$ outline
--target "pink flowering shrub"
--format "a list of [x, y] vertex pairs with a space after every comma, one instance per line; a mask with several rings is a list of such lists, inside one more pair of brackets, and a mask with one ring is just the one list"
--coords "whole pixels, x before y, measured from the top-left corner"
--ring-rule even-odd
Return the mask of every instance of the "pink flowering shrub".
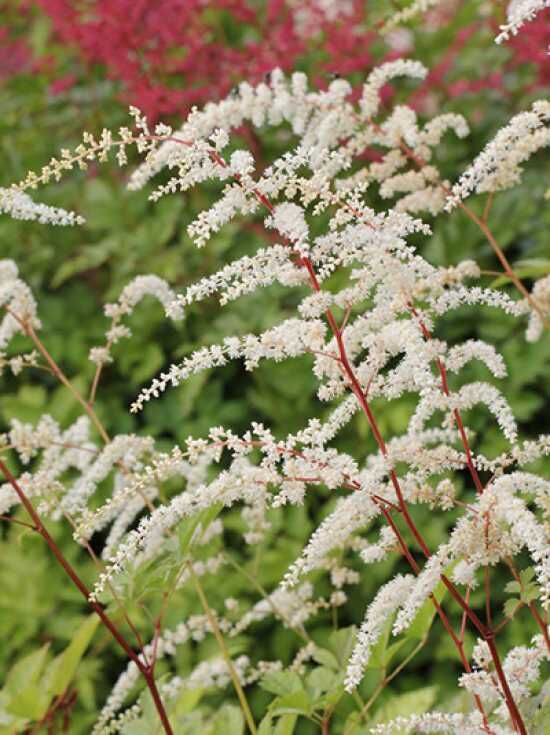
[[17, 74], [28, 71], [31, 66], [32, 55], [30, 50], [24, 40], [12, 37], [9, 28], [0, 26], [0, 83], [4, 80]]
[[225, 96], [234, 85], [245, 79], [255, 84], [276, 65], [291, 70], [307, 53], [321, 56], [318, 72], [337, 70], [343, 74], [366, 69], [373, 63], [369, 48], [373, 37], [365, 28], [364, 3], [353, 0], [339, 3], [270, 1], [255, 5], [244, 0], [223, 0], [214, 4], [198, 0], [160, 0], [154, 3], [125, 0], [99, 0], [74, 4], [66, 0], [38, 0], [39, 5], [51, 20], [60, 39], [75, 48], [87, 62], [104, 64], [109, 77], [123, 82], [126, 98], [152, 116], [184, 112], [194, 105]]
[[[412, 55], [425, 40], [401, 26], [380, 38], [376, 33], [390, 14], [359, 0], [337, 0], [333, 2], [293, 0], [268, 0], [262, 3], [251, 3], [246, 0], [222, 0], [214, 4], [198, 0], [161, 0], [155, 3], [124, 0], [89, 0], [77, 3], [66, 0], [35, 0], [53, 24], [58, 38], [86, 63], [103, 65], [109, 78], [122, 82], [124, 98], [154, 118], [169, 114], [183, 114], [193, 106], [221, 98], [243, 79], [256, 84], [274, 65], [290, 71], [300, 64], [311, 70], [315, 83], [325, 86], [331, 73], [349, 76], [359, 72], [363, 75], [376, 61]], [[511, 36], [505, 43], [508, 54], [503, 54], [499, 65], [488, 74], [482, 68], [477, 78], [470, 79], [458, 69], [458, 78], [453, 78], [453, 66], [468, 43], [489, 45], [503, 18], [501, 10], [496, 3], [492, 12], [482, 14], [460, 30], [448, 48], [432, 67], [431, 73], [417, 95], [418, 102], [435, 92], [452, 98], [489, 89], [508, 95], [506, 75], [528, 65], [534, 75], [531, 84], [533, 90], [549, 84], [546, 50], [550, 41], [550, 11], [543, 11], [531, 22], [525, 24], [522, 34]], [[449, 0], [437, 4], [425, 17], [425, 32], [434, 34], [452, 23], [461, 3]], [[53, 91], [65, 89], [70, 80], [66, 75]]]

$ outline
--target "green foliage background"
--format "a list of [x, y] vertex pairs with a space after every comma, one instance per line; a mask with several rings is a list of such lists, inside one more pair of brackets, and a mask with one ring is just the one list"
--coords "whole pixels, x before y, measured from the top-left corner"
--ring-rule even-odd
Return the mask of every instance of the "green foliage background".
[[[202, 251], [193, 249], [185, 227], [216, 193], [212, 188], [150, 204], [147, 191], [135, 193], [124, 190], [126, 173], [109, 164], [101, 171], [74, 175], [40, 193], [41, 200], [83, 213], [88, 223], [82, 229], [64, 229], [0, 219], [0, 258], [13, 258], [38, 299], [45, 344], [78, 388], [86, 389], [94, 370], [87, 358], [89, 348], [100, 342], [108, 321], [102, 315], [102, 303], [116, 298], [123, 286], [138, 273], [157, 273], [178, 289], [257, 246], [258, 234], [232, 223]], [[111, 433], [146, 432], [168, 447], [190, 435], [203, 436], [210, 426], [223, 424], [241, 432], [253, 420], [262, 421], [282, 437], [325, 409], [317, 404], [309, 360], [264, 365], [250, 375], [237, 364], [196, 377], [152, 404], [136, 419], [127, 410], [136, 394], [161, 368], [199, 346], [233, 333], [258, 332], [293, 311], [298, 296], [273, 288], [221, 310], [213, 302], [193, 307], [180, 330], [166, 323], [158, 305], [144, 302], [131, 319], [133, 338], [124, 344], [102, 382], [96, 409]], [[59, 148], [77, 144], [81, 131], [116, 127], [126, 121], [114, 84], [106, 79], [102, 68], [80, 68], [74, 55], [55, 41], [46, 19], [36, 13], [31, 28], [20, 29], [37, 53], [48, 53], [79, 75], [77, 86], [55, 97], [50, 92], [48, 74], [22, 74], [0, 82], [0, 186], [6, 186], [49, 159]], [[23, 660], [27, 676], [36, 667], [35, 687], [49, 658], [67, 650], [89, 613], [38, 537], [7, 523], [0, 530], [0, 679], [6, 685], [0, 697], [22, 690], [12, 665]], [[550, 339], [530, 345], [523, 340], [524, 325], [491, 310], [463, 309], [442, 320], [438, 328], [452, 342], [478, 336], [489, 340], [504, 354], [510, 375], [499, 385], [511, 403], [525, 437], [548, 431]], [[368, 569], [337, 622], [321, 617], [311, 635], [326, 652], [305, 682], [287, 675], [274, 676], [251, 694], [253, 710], [260, 713], [271, 700], [273, 714], [281, 713], [277, 733], [291, 732], [296, 713], [324, 705], [340, 690], [342, 655], [349, 649], [350, 625], [360, 623], [367, 603], [398, 562], [394, 560]], [[490, 220], [494, 235], [529, 286], [532, 278], [550, 272], [550, 212], [543, 202], [549, 160], [542, 155], [528, 169], [521, 186], [496, 197]], [[534, 98], [527, 90], [532, 72], [527, 65], [508, 75], [505, 91], [497, 89], [452, 100], [440, 97], [444, 109], [460, 111], [470, 122], [473, 134], [463, 142], [447, 136], [437, 159], [445, 175], [454, 180], [496, 130]], [[454, 692], [459, 665], [455, 651], [437, 624], [432, 627], [428, 644], [381, 696], [373, 715], [375, 721], [419, 708], [425, 709]], [[279, 513], [271, 538], [258, 559], [249, 559], [237, 545], [232, 554], [268, 590], [273, 587], [334, 501], [322, 491], [304, 507]], [[46, 410], [65, 426], [80, 414], [70, 395], [49, 376], [28, 372], [16, 379], [6, 373], [0, 380], [0, 431], [14, 418], [34, 423]], [[78, 695], [70, 733], [86, 733], [124, 662], [105, 632], [98, 630], [74, 673], [73, 686]], [[489, 272], [499, 268], [483, 236], [459, 211], [436, 219], [433, 238], [418, 238], [418, 247], [429, 262], [448, 265], [471, 257]], [[180, 733], [240, 733], [244, 724], [230, 694], [197, 693], [177, 702], [186, 723]], [[415, 56], [430, 66], [439, 60], [459, 29], [477, 13], [476, 3], [466, 3], [453, 22], [436, 33], [415, 29]], [[294, 634], [273, 623], [260, 625], [253, 643], [257, 656], [290, 661], [299, 643]], [[477, 76], [480, 66], [499, 68], [509, 51], [494, 46], [489, 34], [485, 43], [467, 47], [450, 74], [457, 79]], [[247, 577], [236, 572], [205, 586], [213, 608], [227, 597], [257, 599]], [[407, 398], [375, 407], [383, 434], [403, 431], [414, 403]], [[338, 441], [358, 457], [375, 448], [364, 420], [358, 416]], [[490, 418], [480, 412], [472, 420], [479, 434], [475, 448], [493, 456], [505, 447]], [[65, 553], [89, 581], [94, 577], [92, 562], [72, 541], [69, 529], [51, 527]], [[506, 646], [527, 642], [534, 631], [529, 618], [521, 611], [502, 636]], [[416, 512], [429, 544], [436, 547], [450, 523], [421, 509]], [[178, 653], [178, 664], [184, 667], [212, 654], [214, 643], [209, 640]], [[388, 652], [381, 651], [380, 666], [369, 671], [360, 693], [366, 699], [375, 690]], [[169, 625], [200, 609], [195, 598], [182, 594]], [[265, 162], [274, 157], [284, 144], [276, 134], [262, 136]], [[0, 12], [0, 23], [18, 24], [10, 4]], [[352, 705], [344, 704], [332, 731], [338, 732]], [[251, 640], [232, 640], [233, 655], [247, 649]], [[497, 611], [507, 598], [504, 576], [500, 596], [493, 601]], [[145, 720], [126, 735], [153, 732]], [[136, 604], [129, 612], [146, 628], [148, 623]], [[304, 62], [304, 70], [315, 73], [315, 57]], [[396, 660], [416, 644], [406, 641]], [[486, 378], [483, 367], [471, 367], [470, 372]], [[305, 718], [299, 732], [310, 733]]]

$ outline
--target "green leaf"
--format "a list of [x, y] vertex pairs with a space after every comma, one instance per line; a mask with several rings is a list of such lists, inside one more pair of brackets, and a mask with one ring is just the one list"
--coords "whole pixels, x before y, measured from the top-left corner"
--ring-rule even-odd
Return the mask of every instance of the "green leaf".
[[520, 583], [514, 580], [506, 584], [505, 589], [506, 592], [513, 594], [521, 594], [521, 587]]
[[534, 583], [525, 586], [523, 590], [521, 595], [521, 599], [525, 604], [529, 604], [534, 600], [538, 599], [540, 595], [540, 589], [538, 585]]
[[187, 519], [178, 526], [179, 542], [179, 550], [181, 557], [186, 556], [189, 550], [192, 539], [196, 529], [200, 526], [203, 532], [207, 529], [210, 524], [215, 520], [223, 508], [223, 503], [216, 503], [191, 518]]
[[331, 690], [340, 677], [331, 669], [323, 667], [317, 667], [311, 671], [307, 678], [307, 683], [308, 689], [314, 702], [323, 694]]
[[8, 707], [6, 709], [11, 714], [33, 720], [40, 720], [46, 712], [51, 699], [45, 691], [40, 686], [40, 684], [31, 684], [20, 691], [12, 697]]
[[267, 713], [262, 720], [258, 728], [258, 735], [274, 735], [273, 717], [272, 717], [271, 713]]
[[79, 254], [72, 258], [63, 260], [54, 275], [51, 281], [51, 287], [57, 288], [74, 276], [99, 267], [105, 263], [117, 249], [118, 242], [116, 238], [109, 237], [97, 243], [84, 246]]
[[[518, 261], [513, 264], [512, 268], [518, 278], [532, 278], [536, 279], [544, 276], [550, 273], [550, 260], [542, 258], [532, 258]], [[511, 282], [511, 278], [505, 275], [503, 275], [494, 280], [491, 284], [491, 288], [496, 288]]]
[[[400, 716], [408, 716], [414, 714], [421, 714], [427, 711], [432, 707], [436, 700], [438, 690], [437, 686], [428, 686], [395, 697], [386, 702], [377, 712], [370, 725], [388, 722]], [[394, 731], [396, 735], [401, 731]]]
[[380, 669], [384, 669], [386, 664], [386, 651], [390, 637], [395, 615], [391, 614], [388, 618], [383, 627], [380, 635], [376, 643], [371, 650], [369, 660], [369, 668]]
[[220, 710], [215, 718], [213, 735], [242, 735], [245, 725], [243, 715], [239, 707], [232, 705], [225, 705]]
[[320, 664], [335, 671], [340, 671], [340, 666], [337, 659], [328, 649], [324, 648], [316, 647], [313, 654], [313, 659]]
[[340, 668], [346, 665], [355, 644], [356, 630], [355, 625], [332, 632], [329, 638], [329, 645], [330, 649], [338, 660]]
[[277, 695], [285, 695], [301, 691], [303, 691], [303, 685], [301, 679], [295, 672], [287, 671], [270, 672], [263, 676], [260, 682], [261, 689]]
[[292, 714], [309, 716], [311, 712], [311, 701], [306, 691], [300, 690], [278, 697], [270, 704], [270, 713], [275, 716], [287, 714]]
[[509, 618], [513, 618], [517, 611], [521, 608], [522, 604], [521, 601], [515, 598], [511, 598], [505, 601], [504, 608], [504, 612], [505, 616]]
[[[432, 600], [428, 599], [421, 607], [410, 625], [406, 631], [405, 636], [408, 639], [422, 640], [426, 637], [430, 629], [436, 614], [436, 609]], [[440, 604], [448, 590], [441, 580], [436, 587], [433, 594], [436, 599]], [[455, 565], [453, 562], [445, 571], [445, 575], [449, 576], [450, 572]]]
[[535, 569], [530, 566], [523, 570], [521, 570], [519, 575], [522, 585], [526, 585], [530, 582], [535, 578]]
[[535, 571], [533, 567], [528, 567], [524, 570], [520, 571], [521, 587], [520, 599], [526, 604], [528, 604], [539, 597], [540, 591], [539, 587], [536, 583], [532, 581], [535, 577]]
[[69, 646], [53, 660], [47, 670], [44, 685], [46, 690], [51, 698], [62, 694], [67, 688], [74, 676], [81, 660], [100, 621], [96, 614], [92, 614], [84, 621], [74, 636]]
[[46, 661], [49, 644], [45, 644], [44, 646], [22, 658], [13, 665], [8, 674], [5, 683], [4, 692], [13, 697], [28, 688], [37, 683]]
[[293, 714], [286, 714], [279, 718], [274, 731], [274, 735], [292, 735], [299, 715]]
[[203, 689], [184, 689], [177, 699], [173, 707], [173, 711], [178, 715], [187, 714], [195, 709], [203, 695], [204, 691]]

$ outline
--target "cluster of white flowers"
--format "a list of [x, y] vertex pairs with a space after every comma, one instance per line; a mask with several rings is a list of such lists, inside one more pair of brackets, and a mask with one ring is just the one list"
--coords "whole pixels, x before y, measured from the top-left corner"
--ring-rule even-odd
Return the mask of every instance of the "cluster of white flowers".
[[[374, 735], [397, 735], [404, 733], [443, 733], [450, 735], [487, 735], [487, 729], [478, 713], [464, 714], [441, 712], [431, 712], [423, 714], [406, 717], [398, 717], [387, 723], [374, 726], [370, 731]], [[491, 723], [489, 731], [495, 735], [513, 735], [514, 729]]]
[[40, 322], [37, 316], [37, 308], [35, 300], [30, 289], [25, 282], [20, 279], [17, 266], [12, 260], [0, 260], [0, 309], [6, 312], [0, 322], [0, 349], [4, 349], [15, 334], [25, 331], [25, 324], [39, 329]]
[[436, 5], [440, 4], [441, 0], [414, 0], [411, 3], [401, 10], [394, 13], [384, 25], [381, 30], [382, 33], [387, 33], [393, 29], [398, 25], [405, 23], [419, 15], [423, 14]]
[[0, 214], [9, 214], [13, 219], [26, 220], [33, 220], [43, 224], [49, 224], [65, 226], [81, 225], [85, 222], [84, 218], [66, 210], [41, 203], [34, 202], [31, 197], [24, 192], [15, 187], [8, 189], [0, 187]]
[[[142, 661], [146, 661], [155, 651], [156, 661], [161, 660], [167, 656], [175, 656], [178, 646], [182, 645], [191, 640], [196, 641], [202, 640], [210, 629], [210, 625], [205, 615], [195, 615], [171, 629], [165, 630], [162, 635], [145, 647], [141, 655]], [[103, 735], [110, 732], [119, 732], [117, 725], [123, 724], [119, 718], [114, 719], [116, 715], [139, 680], [140, 673], [138, 668], [134, 662], [130, 662], [123, 673], [119, 676], [92, 730], [92, 735]], [[132, 710], [132, 715], [137, 718], [142, 710], [138, 707]], [[108, 729], [112, 726], [116, 729]]]
[[164, 280], [155, 275], [148, 275], [135, 277], [123, 290], [116, 303], [106, 304], [104, 308], [105, 315], [111, 319], [111, 325], [106, 334], [106, 346], [92, 348], [89, 356], [90, 360], [99, 366], [112, 361], [111, 347], [124, 338], [131, 336], [131, 330], [126, 326], [120, 323], [123, 317], [130, 314], [141, 300], [147, 296], [151, 296], [158, 300], [164, 308], [167, 317], [177, 322], [183, 319], [183, 310], [176, 299], [176, 294]]
[[501, 43], [516, 35], [524, 24], [534, 19], [539, 12], [550, 7], [550, 0], [510, 0], [507, 9], [507, 23], [500, 26], [500, 32], [496, 39], [496, 43]]
[[414, 578], [410, 575], [397, 575], [380, 589], [368, 609], [357, 638], [357, 642], [347, 668], [346, 674], [345, 685], [348, 691], [355, 689], [360, 682], [368, 665], [371, 651], [379, 639], [386, 624], [402, 600], [410, 594]]
[[492, 141], [490, 141], [453, 187], [445, 208], [450, 210], [472, 193], [493, 192], [509, 188], [520, 180], [522, 170], [521, 165], [538, 150], [550, 144], [550, 101], [541, 99], [533, 103], [530, 111], [523, 112], [513, 117], [507, 125], [499, 131]]
[[[534, 285], [532, 291], [532, 296], [541, 311], [543, 316], [550, 318], [550, 275], [537, 280]], [[544, 324], [540, 313], [531, 308], [529, 311], [529, 319], [526, 334], [526, 340], [530, 342], [534, 342], [540, 339], [544, 328]]]
[[[541, 664], [550, 658], [550, 654], [541, 634], [532, 639], [530, 646], [517, 646], [510, 650], [503, 663], [503, 668], [506, 674], [508, 683], [516, 701], [522, 703], [529, 699], [531, 693], [530, 686], [539, 679]], [[464, 674], [460, 677], [459, 684], [473, 694], [481, 698], [487, 706], [495, 710], [498, 716], [502, 721], [506, 721], [506, 707], [503, 694], [491, 668], [491, 656], [485, 641], [478, 641], [474, 649], [474, 658], [480, 669], [469, 673]]]
[[[224, 427], [213, 427], [205, 439], [189, 439], [185, 447], [159, 453], [152, 438], [128, 434], [92, 444], [88, 417], [64, 430], [47, 415], [35, 426], [14, 422], [0, 444], [13, 448], [31, 469], [20, 477], [21, 486], [51, 517], [70, 516], [79, 542], [104, 532], [103, 566], [90, 597], [94, 602], [123, 583], [120, 579], [173, 552], [178, 525], [195, 521], [186, 564], [173, 588], [224, 569], [225, 509], [239, 506], [243, 541], [254, 548], [268, 536], [274, 509], [303, 502], [310, 486], [341, 494], [276, 588], [246, 609], [226, 600], [227, 617], [215, 614], [218, 626], [233, 637], [270, 615], [299, 632], [315, 614], [346, 602], [344, 587], [358, 582], [357, 564], [375, 564], [397, 549], [408, 553], [390, 515], [397, 511], [415, 534], [408, 508], [422, 502], [434, 510], [463, 509], [447, 538], [432, 552], [415, 532], [425, 562], [412, 561], [414, 575], [398, 575], [382, 586], [368, 607], [345, 677], [350, 692], [361, 680], [373, 648], [389, 621], [395, 636], [406, 631], [443, 576], [450, 573], [456, 591], [475, 586], [477, 572], [526, 551], [532, 559], [542, 606], [550, 605], [550, 559], [546, 523], [550, 514], [550, 483], [516, 468], [550, 453], [548, 436], [520, 444], [512, 409], [493, 381], [506, 375], [504, 360], [489, 343], [473, 339], [454, 346], [433, 335], [439, 316], [468, 305], [496, 308], [511, 316], [525, 315], [525, 304], [496, 291], [466, 284], [481, 274], [475, 262], [436, 268], [418, 254], [409, 236], [429, 237], [431, 230], [415, 213], [448, 210], [472, 193], [504, 189], [519, 179], [520, 164], [549, 141], [550, 104], [540, 100], [500, 131], [453, 188], [441, 178], [432, 153], [448, 130], [462, 138], [469, 130], [459, 114], [444, 114], [421, 126], [413, 109], [400, 104], [387, 114], [380, 109], [380, 90], [398, 75], [422, 80], [427, 70], [416, 61], [400, 59], [370, 72], [357, 105], [350, 102], [350, 84], [338, 78], [323, 92], [309, 90], [303, 73], [286, 78], [278, 69], [255, 88], [243, 82], [226, 100], [193, 111], [177, 133], [161, 125], [151, 134], [144, 116], [132, 108], [135, 132], [122, 127], [117, 140], [105, 130], [98, 141], [88, 134], [74, 153], [67, 152], [19, 185], [19, 194], [88, 161], [105, 158], [114, 146], [121, 164], [131, 143], [147, 156], [129, 184], [138, 189], [166, 167], [172, 174], [151, 194], [153, 199], [212, 180], [223, 187], [218, 201], [194, 220], [188, 231], [199, 247], [235, 217], [260, 214], [278, 242], [223, 266], [178, 295], [158, 276], [138, 276], [104, 312], [112, 321], [105, 344], [90, 353], [98, 368], [111, 360], [111, 346], [131, 333], [122, 321], [147, 294], [159, 299], [169, 319], [180, 320], [187, 306], [217, 294], [222, 305], [275, 282], [298, 290], [298, 314], [257, 334], [236, 335], [198, 349], [153, 380], [134, 401], [132, 411], [195, 374], [239, 359], [251, 371], [264, 360], [307, 359], [318, 382], [318, 399], [333, 403], [329, 414], [280, 440], [258, 422], [240, 437]], [[297, 142], [259, 174], [252, 155], [240, 149], [224, 160], [230, 132], [247, 121], [256, 127], [288, 123]], [[0, 349], [19, 331], [38, 326], [34, 301], [11, 261], [0, 261], [0, 304], [9, 310], [0, 325]], [[377, 727], [373, 732], [412, 729], [422, 732], [486, 733], [480, 714], [455, 715], [436, 712]], [[485, 457], [470, 448], [475, 438], [465, 423], [467, 413], [480, 404], [491, 412], [510, 447], [498, 457]], [[132, 662], [115, 686], [93, 733], [118, 731], [141, 711], [135, 706], [117, 716], [138, 678], [139, 668]], [[377, 426], [370, 399], [392, 401], [406, 394], [419, 396], [405, 433], [385, 439]], [[224, 659], [213, 659], [163, 684], [168, 698], [189, 686], [226, 686], [232, 677]], [[354, 457], [329, 445], [361, 409], [379, 446], [375, 453]], [[143, 657], [173, 655], [176, 646], [212, 633], [207, 617], [187, 619], [172, 633], [166, 631], [142, 652]], [[505, 669], [520, 700], [536, 674], [533, 664], [522, 678], [521, 665], [531, 654], [519, 649], [505, 661]], [[244, 656], [234, 662], [241, 682], [249, 683], [278, 662], [251, 662]], [[464, 504], [454, 474], [468, 471], [477, 495]], [[468, 382], [463, 370], [473, 360], [479, 361], [490, 378]], [[323, 598], [305, 575], [322, 572], [332, 589]], [[369, 145], [383, 149], [382, 159], [365, 167], [357, 161]], [[0, 487], [0, 511], [8, 511], [18, 500], [10, 485]], [[477, 695], [488, 682], [478, 671], [462, 682]], [[382, 213], [369, 204], [372, 186], [382, 199], [395, 202]], [[534, 287], [533, 295], [544, 307], [549, 284], [545, 278]], [[112, 480], [111, 496], [97, 508], [97, 487]], [[528, 335], [537, 337], [542, 325], [531, 315]], [[296, 660], [300, 668], [312, 653], [307, 646]], [[502, 735], [509, 731], [497, 720], [490, 731]], [[478, 474], [490, 473], [493, 479], [483, 484]]]

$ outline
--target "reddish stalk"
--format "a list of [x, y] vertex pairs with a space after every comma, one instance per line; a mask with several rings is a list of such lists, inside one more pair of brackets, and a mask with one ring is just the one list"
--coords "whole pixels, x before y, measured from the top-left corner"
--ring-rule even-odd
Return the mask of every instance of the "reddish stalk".
[[[468, 439], [459, 410], [455, 408], [453, 415], [459, 431], [466, 456], [467, 464], [469, 471], [478, 493], [482, 495], [484, 488], [476, 469]], [[550, 650], [550, 638], [547, 627], [533, 603], [530, 603], [528, 606], [544, 637], [548, 649]], [[437, 363], [441, 378], [442, 390], [446, 396], [450, 396], [446, 368], [442, 360], [438, 358]], [[414, 307], [410, 304], [410, 311], [417, 319], [423, 335], [427, 341], [432, 339], [432, 335]], [[485, 589], [487, 624], [492, 628], [492, 623], [490, 607], [490, 598], [487, 579], [487, 572], [486, 570]], [[521, 583], [519, 577], [513, 568], [513, 564], [509, 563], [509, 567], [519, 583]], [[489, 516], [486, 517], [487, 524], [485, 529], [486, 543], [488, 543], [488, 532]]]
[[[550, 651], [550, 637], [548, 629], [548, 625], [542, 618], [533, 602], [529, 602], [527, 605], [533, 617], [537, 623], [540, 629], [546, 644], [548, 650]], [[521, 589], [523, 586], [520, 575], [518, 573], [511, 559], [507, 559], [506, 562], [515, 580], [520, 586]]]
[[[454, 409], [453, 414], [456, 423], [466, 455], [467, 466], [478, 493], [481, 495], [484, 489], [473, 461], [472, 453], [459, 409]], [[437, 358], [436, 362], [441, 378], [441, 388], [443, 393], [448, 397], [450, 396], [446, 367], [441, 359]], [[412, 304], [409, 307], [411, 312], [417, 320], [424, 337], [427, 341], [432, 339], [431, 333]]]
[[90, 607], [98, 616], [103, 624], [131, 661], [135, 664], [142, 675], [150, 692], [166, 735], [173, 735], [173, 731], [156, 685], [151, 667], [145, 664], [130, 646], [116, 625], [106, 613], [100, 604], [90, 598], [90, 592], [70, 563], [65, 557], [57, 544], [44, 525], [39, 515], [16, 479], [2, 460], [0, 460], [0, 469], [18, 496], [20, 501], [31, 518], [36, 531], [41, 535], [57, 561], [82, 595]]
[[[429, 597], [435, 607], [439, 617], [445, 629], [450, 636], [457, 650], [464, 669], [468, 674], [472, 671], [467, 657], [464, 650], [464, 630], [466, 615], [464, 612], [460, 638], [456, 634], [448, 618], [441, 605], [432, 593]], [[382, 513], [395, 534], [402, 552], [416, 575], [420, 573], [420, 568], [411, 553], [391, 515], [383, 506], [379, 506]], [[484, 707], [482, 702], [478, 695], [473, 695], [476, 706], [483, 719], [483, 724], [486, 732], [492, 734]]]

